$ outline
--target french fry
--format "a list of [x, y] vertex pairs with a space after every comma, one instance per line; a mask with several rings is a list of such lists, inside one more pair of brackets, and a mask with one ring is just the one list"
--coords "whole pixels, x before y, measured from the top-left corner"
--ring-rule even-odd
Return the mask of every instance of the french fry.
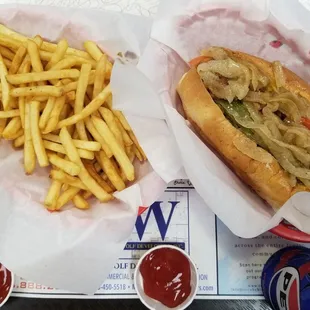
[[12, 61], [8, 59], [3, 57], [3, 61], [7, 69], [11, 69], [10, 68], [12, 64]]
[[91, 119], [88, 117], [87, 119], [86, 117], [85, 124], [87, 129], [94, 139], [99, 143], [100, 143], [102, 150], [104, 150], [107, 155], [109, 158], [113, 156], [113, 155], [108, 145], [105, 140], [99, 133], [95, 127]]
[[7, 75], [8, 77], [7, 70], [7, 69], [3, 61], [1, 54], [0, 55], [0, 77], [2, 93], [2, 103], [4, 111], [8, 110], [10, 106], [11, 99], [10, 90], [10, 86], [7, 81]]
[[112, 189], [101, 177], [96, 171], [93, 165], [88, 163], [85, 163], [85, 161], [83, 161], [85, 167], [89, 174], [107, 193], [112, 193]]
[[113, 114], [109, 109], [102, 107], [98, 109], [102, 117], [108, 126], [110, 130], [115, 137], [121, 147], [124, 149], [124, 143], [122, 135], [122, 133], [116, 122]]
[[57, 200], [55, 210], [59, 210], [66, 204], [76, 196], [80, 190], [79, 188], [71, 187], [68, 188], [68, 189], [61, 194]]
[[85, 41], [84, 43], [84, 47], [86, 51], [87, 51], [90, 56], [98, 62], [103, 54], [101, 50], [100, 50], [95, 42], [91, 41]]
[[[75, 103], [74, 108], [74, 113], [76, 114], [81, 113], [84, 107], [84, 99], [86, 90], [88, 83], [89, 75], [91, 70], [91, 66], [86, 64], [82, 64], [81, 71], [77, 86]], [[80, 121], [76, 123], [76, 128], [78, 133], [81, 140], [88, 140], [86, 133], [85, 125], [83, 120]]]
[[39, 128], [39, 120], [40, 106], [40, 102], [36, 101], [33, 101], [29, 103], [30, 107], [30, 114], [31, 126], [30, 124], [31, 130], [31, 135], [36, 156], [38, 160], [38, 162], [41, 167], [45, 167], [49, 165], [49, 163], [47, 155], [44, 147], [43, 142]]
[[[64, 154], [66, 154], [64, 147], [60, 144], [45, 140], [43, 140], [43, 144], [46, 149], [59, 153]], [[94, 153], [90, 151], [82, 149], [77, 149], [78, 153], [80, 157], [86, 159], [90, 159], [90, 160], [94, 159]]]
[[80, 167], [74, 163], [70, 161], [64, 159], [60, 157], [55, 154], [48, 154], [48, 158], [51, 164], [57, 167], [70, 175], [74, 176], [78, 175], [80, 171]]
[[27, 52], [27, 50], [25, 46], [24, 45], [20, 45], [20, 46], [15, 54], [14, 58], [13, 59], [9, 70], [9, 74], [15, 74], [18, 70], [20, 67]]
[[46, 126], [48, 121], [51, 113], [55, 104], [56, 100], [56, 98], [54, 97], [49, 97], [46, 105], [44, 109], [42, 114], [41, 115], [39, 123], [39, 127], [42, 131]]
[[50, 69], [47, 70], [51, 71], [56, 70], [60, 70], [69, 69], [75, 66], [77, 63], [76, 59], [73, 57], [67, 57], [54, 64]]
[[80, 76], [80, 71], [76, 69], [67, 69], [63, 70], [55, 70], [40, 72], [23, 73], [11, 75], [7, 75], [7, 81], [12, 84], [18, 84], [43, 81], [56, 79], [60, 79], [69, 78], [76, 79]]
[[27, 48], [28, 54], [30, 58], [31, 64], [34, 72], [42, 72], [43, 70], [43, 66], [40, 57], [39, 53], [38, 46], [33, 40], [29, 39], [27, 42]]
[[15, 117], [20, 115], [20, 111], [18, 109], [14, 109], [12, 110], [4, 111], [0, 111], [0, 119], [3, 119]]
[[60, 181], [62, 183], [75, 187], [85, 190], [87, 190], [87, 188], [79, 178], [77, 177], [72, 176], [64, 172], [65, 171], [57, 170], [54, 169], [50, 171], [50, 177], [54, 180]]
[[18, 41], [11, 37], [5, 36], [2, 34], [0, 34], [0, 44], [15, 51], [18, 50], [18, 49], [21, 44], [22, 43]]
[[24, 135], [25, 139], [24, 144], [24, 169], [26, 174], [32, 174], [35, 168], [36, 164], [36, 160], [31, 131], [30, 107], [28, 103], [25, 107], [25, 118]]
[[95, 78], [94, 83], [93, 94], [91, 98], [95, 98], [101, 91], [104, 85], [106, 70], [107, 61], [107, 57], [106, 55], [102, 55], [97, 65], [95, 73]]
[[137, 139], [133, 132], [134, 131], [129, 131], [128, 133], [130, 137], [134, 143], [136, 147], [142, 156], [145, 161], [147, 158], [144, 152]]
[[16, 118], [12, 118], [5, 128], [2, 133], [2, 137], [5, 139], [10, 139], [10, 137], [14, 136], [15, 133], [19, 131], [22, 127], [20, 117], [14, 117]]
[[[64, 92], [67, 93], [71, 91], [75, 91], [77, 89], [78, 81], [74, 81], [69, 83], [64, 86]], [[94, 84], [95, 74], [95, 70], [91, 70], [89, 75], [88, 84], [89, 85]]]
[[122, 134], [122, 136], [124, 143], [125, 147], [127, 147], [133, 145], [133, 142], [126, 131], [117, 117], [114, 118]]
[[4, 57], [12, 61], [15, 55], [9, 48], [2, 46], [0, 46], [0, 53], [2, 56], [3, 57]]
[[63, 88], [61, 87], [52, 86], [48, 85], [43, 85], [45, 86], [39, 86], [23, 87], [12, 89], [10, 93], [12, 97], [17, 97], [24, 96], [22, 97], [29, 96], [51, 96], [58, 97], [62, 96], [63, 92]]
[[83, 210], [88, 209], [90, 208], [89, 203], [79, 194], [78, 194], [74, 196], [72, 200], [76, 208]]
[[59, 122], [57, 128], [57, 129], [61, 129], [63, 127], [69, 126], [75, 124], [80, 121], [91, 115], [93, 113], [98, 110], [101, 105], [105, 102], [106, 98], [110, 95], [111, 91], [110, 85], [107, 85], [98, 96], [94, 99], [79, 113]]
[[[99, 142], [93, 141], [89, 141], [79, 140], [73, 139], [73, 142], [76, 148], [87, 150], [95, 152], [100, 150], [101, 148], [101, 146]], [[45, 134], [44, 136], [43, 134], [43, 139], [58, 143], [61, 143], [60, 139], [58, 135], [49, 134]]]
[[68, 48], [68, 44], [67, 40], [63, 39], [58, 42], [58, 43], [55, 51], [52, 56], [50, 60], [45, 67], [45, 70], [49, 70], [50, 68], [56, 64], [62, 59], [63, 59], [65, 55]]
[[134, 153], [135, 155], [139, 160], [141, 162], [145, 161], [144, 160], [144, 159], [138, 148], [135, 146], [134, 149]]
[[133, 166], [126, 154], [125, 151], [120, 145], [110, 130], [105, 122], [99, 118], [94, 116], [92, 116], [93, 123], [100, 134], [105, 137], [105, 139], [117, 161], [124, 172], [126, 176], [129, 181], [133, 181], [135, 177], [134, 167]]
[[121, 111], [115, 110], [113, 110], [114, 115], [118, 118], [121, 123], [123, 127], [126, 131], [130, 131], [132, 130], [131, 127]]
[[71, 55], [73, 56], [69, 56], [74, 58], [76, 62], [76, 66], [82, 66], [83, 64], [87, 64], [91, 65], [92, 68], [95, 69], [97, 64], [93, 59], [86, 59], [82, 57]]
[[57, 98], [54, 106], [50, 114], [49, 119], [45, 128], [43, 131], [44, 134], [50, 133], [50, 132], [54, 131], [59, 121], [60, 114], [64, 106], [66, 101], [66, 97], [64, 96], [60, 96], [62, 97]]
[[24, 145], [25, 137], [24, 135], [23, 135], [19, 137], [14, 140], [13, 145], [15, 148], [18, 148], [23, 146]]
[[[22, 124], [23, 129], [24, 128], [25, 118], [25, 97], [21, 96], [18, 99], [18, 107], [20, 111], [20, 116]], [[23, 73], [26, 73], [30, 71], [31, 64], [29, 63], [31, 62], [26, 62], [23, 68]], [[26, 84], [22, 84], [21, 87], [26, 87]]]
[[58, 200], [60, 194], [62, 183], [56, 180], [53, 180], [48, 192], [44, 202], [45, 207], [49, 210], [51, 211], [55, 210], [57, 200]]
[[24, 131], [21, 127], [19, 130], [6, 138], [6, 140], [14, 140], [23, 135]]
[[111, 161], [107, 156], [104, 151], [100, 151], [99, 154], [96, 154], [96, 158], [105, 173], [115, 188], [119, 191], [123, 190], [126, 186], [124, 182], [118, 173]]
[[114, 198], [113, 197], [113, 196], [106, 192], [89, 174], [85, 168], [78, 153], [76, 148], [73, 143], [72, 139], [66, 127], [65, 127], [61, 129], [59, 136], [61, 140], [62, 144], [66, 151], [66, 153], [70, 160], [75, 163], [79, 165], [81, 169], [79, 176], [83, 183], [85, 184], [89, 191], [91, 191], [101, 202], [108, 201]]

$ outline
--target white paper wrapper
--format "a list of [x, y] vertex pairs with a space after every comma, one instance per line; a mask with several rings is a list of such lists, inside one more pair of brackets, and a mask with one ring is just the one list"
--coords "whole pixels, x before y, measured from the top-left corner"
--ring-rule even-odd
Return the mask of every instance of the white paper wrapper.
[[[232, 232], [239, 236], [248, 238], [256, 236], [278, 224], [284, 218], [303, 231], [310, 233], [310, 224], [309, 193], [300, 193], [291, 198], [275, 216], [272, 209], [264, 204], [261, 199], [242, 182], [235, 175], [192, 131], [182, 116], [177, 112], [178, 100], [176, 93], [176, 86], [181, 77], [188, 69], [186, 62], [197, 56], [202, 49], [211, 46], [222, 46], [243, 51], [270, 60], [279, 60], [286, 66], [310, 82], [310, 72], [308, 63], [310, 58], [310, 36], [308, 32], [302, 32], [300, 28], [310, 29], [309, 13], [298, 1], [280, 0], [267, 1], [217, 0], [167, 0], [161, 2], [158, 17], [152, 28], [152, 37], [138, 66], [143, 73], [152, 81], [153, 87], [160, 98], [166, 113], [166, 118], [178, 146], [174, 158], [179, 155], [179, 159], [176, 163], [183, 163], [187, 174], [192, 183], [208, 205], [229, 228]], [[153, 117], [156, 113], [151, 108], [145, 116]]]
[[[115, 195], [120, 199], [103, 205], [93, 200], [91, 210], [81, 211], [74, 208], [61, 212], [48, 213], [42, 205], [49, 185], [48, 170], [38, 168], [33, 176], [26, 176], [23, 170], [22, 151], [14, 151], [9, 143], [0, 141], [0, 195], [1, 199], [0, 218], [0, 261], [17, 275], [42, 284], [77, 292], [88, 293], [95, 292], [112, 268], [132, 231], [135, 222], [138, 206], [151, 204], [164, 189], [166, 184], [153, 170], [148, 163], [138, 167], [138, 180], [133, 186]], [[6, 5], [0, 7], [0, 22], [17, 31], [29, 36], [39, 34], [45, 38], [53, 41], [65, 37], [73, 47], [81, 48], [83, 40], [90, 39], [95, 40], [112, 58], [119, 52], [129, 51], [138, 58], [145, 46], [152, 22], [145, 18], [122, 15], [116, 13], [83, 9]], [[118, 73], [113, 71], [111, 81], [117, 105], [118, 92], [123, 92], [118, 86]], [[138, 90], [125, 89], [129, 98]], [[152, 158], [156, 165], [156, 154]], [[130, 76], [121, 76], [128, 80]]]

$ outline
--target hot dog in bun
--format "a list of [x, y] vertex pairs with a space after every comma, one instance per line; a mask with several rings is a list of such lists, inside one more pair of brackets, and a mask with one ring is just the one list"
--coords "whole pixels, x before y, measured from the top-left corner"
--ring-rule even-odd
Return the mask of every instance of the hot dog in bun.
[[293, 195], [298, 191], [310, 191], [310, 86], [302, 79], [276, 61], [272, 63], [245, 53], [217, 47], [212, 47], [190, 62], [191, 68], [180, 80], [177, 90], [181, 99], [185, 115], [201, 138], [208, 144], [215, 148], [237, 175], [251, 187], [265, 200], [276, 209], [280, 207]]

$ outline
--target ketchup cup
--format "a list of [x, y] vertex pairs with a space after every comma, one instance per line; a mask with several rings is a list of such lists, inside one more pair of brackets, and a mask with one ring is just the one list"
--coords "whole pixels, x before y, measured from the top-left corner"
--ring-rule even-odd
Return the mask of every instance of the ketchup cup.
[[[169, 245], [162, 245], [153, 248], [146, 252], [140, 259], [135, 270], [134, 281], [136, 291], [142, 303], [148, 308], [152, 310], [166, 310], [170, 309], [179, 310], [186, 309], [192, 302], [196, 295], [198, 287], [198, 272], [194, 263], [190, 257], [186, 252], [175, 246]], [[181, 304], [176, 304], [178, 300]]]
[[14, 283], [14, 275], [0, 263], [0, 308], [4, 305], [9, 298], [13, 289]]

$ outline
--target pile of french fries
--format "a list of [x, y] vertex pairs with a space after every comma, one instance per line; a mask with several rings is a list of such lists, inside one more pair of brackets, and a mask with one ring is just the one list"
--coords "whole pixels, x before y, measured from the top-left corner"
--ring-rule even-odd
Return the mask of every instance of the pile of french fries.
[[112, 63], [93, 41], [84, 42], [84, 51], [69, 47], [67, 42], [64, 38], [56, 44], [44, 40], [38, 35], [33, 38], [26, 37], [0, 24], [0, 77], [1, 83], [0, 92], [0, 139], [12, 140], [15, 148], [23, 148], [25, 174], [34, 174], [37, 163], [41, 167], [51, 166], [50, 177], [52, 181], [44, 202], [45, 207], [51, 211], [59, 210], [71, 201], [78, 209], [86, 209], [90, 207], [88, 198], [95, 196], [101, 203], [113, 200], [113, 192], [122, 190], [135, 179], [135, 171], [133, 163], [136, 157], [140, 162], [146, 161], [146, 157], [131, 128], [121, 111], [113, 110], [111, 89], [109, 83], [112, 67]]

